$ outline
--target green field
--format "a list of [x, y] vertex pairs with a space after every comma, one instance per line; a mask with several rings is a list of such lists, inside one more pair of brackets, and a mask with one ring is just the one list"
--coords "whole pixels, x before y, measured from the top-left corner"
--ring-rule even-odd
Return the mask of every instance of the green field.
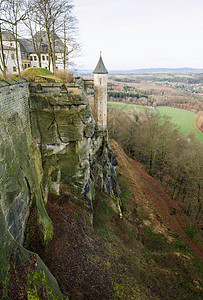
[[[189, 111], [184, 110], [175, 108], [159, 106], [154, 110], [159, 112], [160, 116], [164, 116], [165, 115], [171, 118], [169, 120], [179, 128], [181, 133], [186, 137], [190, 131], [193, 131], [197, 140], [203, 143], [203, 135], [200, 131], [199, 132], [195, 126], [195, 114]], [[138, 111], [143, 112], [146, 108], [146, 107], [138, 105], [129, 104], [112, 102], [108, 102], [109, 105], [117, 107], [122, 109], [128, 112], [132, 111], [133, 109], [137, 109]], [[150, 109], [152, 108], [147, 108]]]

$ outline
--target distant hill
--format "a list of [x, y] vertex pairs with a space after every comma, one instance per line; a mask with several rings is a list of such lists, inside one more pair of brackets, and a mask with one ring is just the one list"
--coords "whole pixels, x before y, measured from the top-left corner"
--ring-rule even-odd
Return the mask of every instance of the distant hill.
[[[203, 68], [192, 68], [185, 67], [181, 68], [145, 68], [141, 69], [125, 70], [109, 70], [109, 73], [112, 74], [125, 74], [144, 73], [203, 73]], [[85, 75], [92, 74], [93, 70], [89, 69], [81, 69], [77, 70], [77, 73], [81, 75]]]

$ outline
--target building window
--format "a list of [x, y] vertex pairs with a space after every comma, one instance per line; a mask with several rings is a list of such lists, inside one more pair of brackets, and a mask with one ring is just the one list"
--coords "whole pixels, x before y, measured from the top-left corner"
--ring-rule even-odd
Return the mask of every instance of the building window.
[[6, 59], [6, 55], [4, 53], [3, 55], [4, 59]]
[[48, 60], [48, 56], [46, 56], [46, 60]]
[[43, 60], [45, 60], [45, 56], [43, 54], [42, 59]]
[[17, 70], [15, 66], [13, 68], [13, 72], [16, 72]]
[[27, 67], [26, 63], [24, 66], [24, 69], [28, 68]]
[[28, 69], [30, 66], [30, 64], [28, 64]]
[[14, 54], [11, 54], [11, 59], [15, 60], [14, 59]]
[[31, 55], [30, 57], [30, 61], [33, 61], [33, 57]]
[[13, 43], [11, 41], [10, 46], [13, 46]]
[[100, 77], [100, 86], [102, 83], [102, 79]]
[[35, 62], [37, 59], [37, 57], [35, 55], [34, 58]]
[[29, 59], [29, 55], [27, 53], [27, 61]]
[[58, 59], [56, 55], [55, 57], [56, 61]]

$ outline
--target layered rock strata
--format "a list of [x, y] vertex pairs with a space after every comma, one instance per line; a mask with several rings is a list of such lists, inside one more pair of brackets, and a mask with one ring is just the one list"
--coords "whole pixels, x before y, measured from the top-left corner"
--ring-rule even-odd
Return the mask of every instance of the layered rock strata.
[[112, 207], [120, 214], [120, 210], [116, 174], [116, 160], [108, 144], [108, 134], [106, 130], [99, 131], [95, 129], [95, 122], [84, 91], [84, 83], [82, 79], [69, 87], [59, 84], [29, 85], [29, 81], [22, 79], [10, 81], [0, 81], [0, 134], [1, 138], [0, 149], [0, 276], [0, 298], [5, 299], [15, 297], [26, 296], [37, 298], [40, 293], [48, 293], [50, 299], [63, 299], [56, 281], [39, 257], [23, 248], [23, 243], [27, 220], [30, 213], [30, 209], [33, 205], [37, 213], [37, 220], [43, 235], [44, 244], [49, 242], [53, 235], [52, 225], [45, 208], [46, 203], [50, 192], [60, 195], [70, 195], [73, 200], [89, 211], [91, 222], [93, 216], [94, 198], [94, 192], [96, 188], [112, 195]]
[[87, 97], [84, 92], [84, 82], [80, 79], [75, 86], [67, 88], [59, 89], [57, 85], [51, 87], [46, 85], [39, 86], [35, 85], [31, 86], [30, 105], [30, 112], [32, 135], [41, 151], [44, 174], [44, 182], [45, 190], [58, 194], [71, 194], [76, 202], [88, 206], [92, 215], [94, 189], [96, 187], [108, 193], [118, 197], [118, 190], [115, 167], [117, 163], [108, 143], [108, 136], [107, 131], [101, 131], [95, 130], [95, 122], [91, 110], [89, 106]]

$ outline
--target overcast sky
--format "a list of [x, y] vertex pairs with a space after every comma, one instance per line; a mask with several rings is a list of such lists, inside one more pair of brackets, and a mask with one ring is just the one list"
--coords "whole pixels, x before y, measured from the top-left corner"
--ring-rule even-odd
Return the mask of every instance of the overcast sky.
[[74, 0], [75, 8], [75, 13], [79, 21], [80, 36], [80, 40], [83, 46], [82, 49], [83, 56], [77, 60], [80, 68], [86, 68], [90, 69], [94, 68], [97, 63], [99, 56], [99, 52], [102, 51], [103, 60], [108, 70], [158, 67], [203, 67], [203, 0]]

